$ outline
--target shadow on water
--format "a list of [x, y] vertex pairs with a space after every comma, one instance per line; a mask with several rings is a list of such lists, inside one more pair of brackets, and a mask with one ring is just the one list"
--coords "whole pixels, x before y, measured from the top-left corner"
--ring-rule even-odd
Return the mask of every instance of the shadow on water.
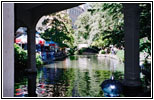
[[[92, 56], [87, 56], [83, 55], [85, 56], [77, 56], [68, 58], [63, 61], [58, 61], [51, 64], [46, 65], [41, 68], [39, 68], [37, 72], [36, 83], [36, 93], [38, 97], [103, 97], [103, 93], [101, 89], [100, 85], [102, 82], [103, 81], [110, 78], [112, 71], [114, 70], [115, 79], [119, 79], [119, 80], [123, 78], [123, 64], [120, 63], [115, 61], [116, 62], [112, 62], [112, 60], [104, 58], [96, 58], [98, 57], [91, 55]], [[22, 92], [23, 90], [22, 86], [27, 87], [27, 80], [25, 80], [25, 85], [21, 84], [21, 83], [17, 85], [16, 89], [21, 89]], [[113, 68], [113, 63], [116, 63], [117, 68]]]

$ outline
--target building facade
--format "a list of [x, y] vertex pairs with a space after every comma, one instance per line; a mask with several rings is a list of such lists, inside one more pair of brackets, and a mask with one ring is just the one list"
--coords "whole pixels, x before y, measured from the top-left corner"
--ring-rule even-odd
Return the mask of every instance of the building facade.
[[67, 14], [68, 13], [70, 18], [72, 21], [72, 25], [73, 29], [76, 29], [76, 26], [74, 25], [76, 20], [77, 20], [78, 16], [80, 15], [86, 10], [83, 5], [82, 5], [75, 7], [67, 10]]

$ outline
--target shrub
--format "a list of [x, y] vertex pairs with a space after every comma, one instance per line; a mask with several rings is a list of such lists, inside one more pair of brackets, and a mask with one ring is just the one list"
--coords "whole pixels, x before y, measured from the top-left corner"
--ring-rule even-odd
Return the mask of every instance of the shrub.
[[74, 55], [75, 49], [74, 48], [70, 48], [70, 50], [68, 52], [69, 55]]
[[99, 54], [105, 54], [106, 53], [105, 50], [101, 50], [100, 49]]
[[38, 54], [36, 54], [36, 66], [39, 67], [43, 65], [43, 62], [41, 56]]
[[[27, 55], [28, 57], [27, 50], [22, 49], [19, 45], [15, 44], [14, 43], [14, 47], [15, 61], [15, 66], [16, 68], [25, 69], [27, 68], [27, 62], [28, 58]], [[40, 56], [41, 55], [36, 54], [36, 66], [38, 67], [44, 64], [43, 63], [43, 62]]]

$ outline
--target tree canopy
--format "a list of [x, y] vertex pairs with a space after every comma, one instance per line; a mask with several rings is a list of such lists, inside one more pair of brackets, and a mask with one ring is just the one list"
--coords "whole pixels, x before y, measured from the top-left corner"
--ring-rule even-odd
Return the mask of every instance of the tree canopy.
[[[77, 32], [80, 38], [88, 39], [87, 40], [86, 42], [90, 45], [88, 46], [93, 45], [103, 47], [109, 46], [111, 44], [123, 45], [123, 25], [123, 17], [122, 8], [122, 4], [112, 3], [111, 4], [107, 3], [99, 3], [101, 4], [95, 3], [97, 4], [93, 3], [95, 4], [91, 4], [91, 9], [89, 9], [84, 13], [80, 16], [76, 22], [76, 24], [77, 28], [78, 28], [76, 32]], [[115, 39], [118, 37], [120, 39]]]
[[42, 22], [42, 24], [47, 26], [48, 27], [45, 31], [45, 32], [41, 34], [41, 37], [48, 41], [52, 40], [52, 41], [56, 42], [61, 46], [73, 46], [74, 40], [73, 34], [73, 30], [71, 24], [71, 20], [69, 18], [68, 13], [67, 15], [66, 11], [62, 11], [60, 12], [48, 15], [48, 18]]
[[[118, 47], [124, 46], [124, 32], [123, 28], [124, 24], [124, 18], [123, 11], [122, 13], [123, 8], [122, 4], [118, 3], [93, 3], [89, 5], [91, 6], [91, 8], [87, 10], [87, 11], [80, 15], [78, 19], [75, 24], [76, 24], [77, 28], [76, 33], [77, 40], [80, 42], [88, 43], [90, 47], [91, 46], [103, 47], [107, 47], [110, 45], [114, 45]], [[149, 3], [141, 3], [143, 4], [139, 4], [140, 10], [140, 51], [144, 51], [151, 55], [151, 4]]]
[[[75, 24], [77, 28], [73, 31], [71, 24], [71, 22], [66, 12], [66, 11], [55, 13], [48, 16], [50, 17], [41, 24], [48, 25], [49, 27], [41, 36], [46, 40], [52, 40], [60, 44], [64, 44], [70, 46], [74, 46], [74, 41], [77, 44], [81, 43], [85, 43], [89, 45], [89, 46], [106, 47], [111, 46], [109, 45], [114, 45], [118, 47], [123, 47], [124, 45], [124, 32], [123, 28], [124, 24], [124, 16], [123, 11], [122, 13], [123, 8], [122, 4], [118, 3], [91, 3], [93, 4], [89, 4], [90, 8], [79, 16]], [[139, 5], [141, 10], [140, 15], [140, 51], [144, 51], [148, 53], [150, 56], [151, 52], [151, 4], [145, 3], [147, 4], [141, 4]]]
[[147, 4], [140, 4], [141, 13], [140, 14], [140, 51], [143, 51], [148, 53], [148, 56], [147, 57], [151, 55], [151, 4], [149, 3], [145, 3]]

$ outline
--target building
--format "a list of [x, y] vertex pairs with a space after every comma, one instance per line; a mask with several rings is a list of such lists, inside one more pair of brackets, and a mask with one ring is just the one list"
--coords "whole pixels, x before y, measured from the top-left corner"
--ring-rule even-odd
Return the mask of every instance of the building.
[[81, 5], [76, 7], [75, 7], [67, 10], [68, 15], [69, 13], [70, 18], [72, 21], [72, 25], [73, 29], [76, 29], [76, 26], [74, 24], [80, 14], [81, 14], [86, 10], [84, 6], [85, 5]]

